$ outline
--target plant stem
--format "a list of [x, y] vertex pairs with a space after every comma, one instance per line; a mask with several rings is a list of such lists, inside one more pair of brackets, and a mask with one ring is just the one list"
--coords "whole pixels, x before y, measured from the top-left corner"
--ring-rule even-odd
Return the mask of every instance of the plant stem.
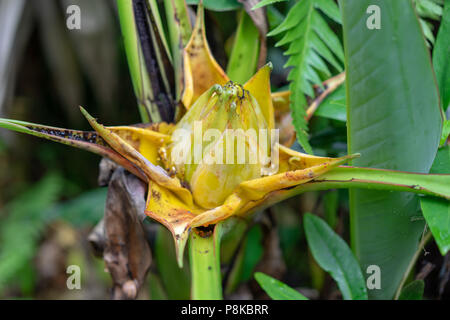
[[274, 192], [263, 201], [259, 202], [252, 210], [261, 210], [286, 199], [307, 192], [333, 189], [354, 188], [393, 191], [407, 192], [444, 198], [450, 201], [450, 188], [449, 183], [450, 175], [446, 174], [429, 174], [411, 173], [391, 170], [341, 166], [331, 170], [314, 180], [290, 189], [286, 189]]
[[222, 290], [220, 264], [220, 250], [221, 224], [215, 226], [214, 232], [206, 236], [201, 236], [194, 231], [191, 232], [189, 246], [191, 277], [191, 298], [194, 300], [218, 300], [222, 299]]
[[156, 106], [149, 102], [154, 99], [150, 80], [146, 68], [141, 46], [139, 41], [139, 37], [137, 32], [133, 5], [133, 1], [125, 0], [117, 0], [117, 4], [121, 29], [124, 40], [124, 44], [129, 68], [134, 90], [138, 103], [139, 111], [143, 122], [157, 122], [161, 121], [161, 117]]
[[423, 237], [419, 244], [417, 249], [409, 264], [407, 269], [406, 270], [399, 286], [397, 290], [395, 295], [394, 300], [398, 300], [400, 296], [403, 287], [419, 257], [422, 251], [427, 243], [431, 238], [432, 233], [429, 230]]
[[192, 29], [192, 27], [189, 18], [187, 6], [185, 0], [168, 0], [164, 2], [167, 21], [171, 21], [168, 24], [168, 37], [172, 54], [172, 58], [175, 76], [175, 85], [176, 89], [175, 98], [176, 100], [180, 99], [184, 84], [183, 71], [183, 49], [189, 41]]

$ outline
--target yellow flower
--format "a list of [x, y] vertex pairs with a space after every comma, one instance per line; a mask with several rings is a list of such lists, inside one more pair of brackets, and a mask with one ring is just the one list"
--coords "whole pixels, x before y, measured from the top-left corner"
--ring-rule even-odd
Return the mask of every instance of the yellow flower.
[[[173, 149], [173, 134], [179, 129], [185, 129], [192, 138], [195, 121], [201, 121], [202, 131], [213, 128], [223, 134], [226, 129], [241, 129], [245, 130], [274, 129], [275, 125], [273, 98], [279, 101], [280, 95], [271, 96], [270, 81], [271, 64], [264, 66], [246, 83], [242, 86], [232, 83], [211, 55], [206, 39], [202, 14], [199, 14], [193, 33], [184, 53], [185, 85], [182, 101], [188, 111], [176, 125], [162, 124], [145, 128], [127, 127], [105, 127], [99, 124], [82, 108], [82, 111], [92, 126], [111, 148], [131, 162], [142, 174], [143, 178], [148, 182], [148, 194], [146, 212], [148, 216], [166, 226], [173, 235], [177, 250], [178, 261], [181, 265], [183, 250], [191, 228], [214, 224], [234, 215], [245, 215], [269, 200], [274, 193], [310, 181], [333, 168], [347, 161], [351, 156], [337, 158], [317, 157], [297, 152], [279, 144], [269, 146], [269, 154], [275, 146], [279, 152], [277, 173], [269, 175], [262, 174], [261, 164], [216, 164], [194, 163], [191, 154], [188, 163], [171, 163], [170, 154]], [[201, 147], [201, 156], [213, 150], [213, 143]], [[249, 148], [244, 152], [248, 156]], [[226, 150], [225, 146], [219, 149]]]
[[[41, 126], [13, 120], [0, 120], [0, 126], [31, 134], [88, 150], [109, 158], [121, 165], [148, 184], [146, 214], [169, 229], [175, 241], [178, 262], [181, 266], [185, 244], [192, 228], [215, 224], [232, 216], [244, 216], [258, 209], [290, 196], [289, 189], [312, 180], [333, 168], [348, 161], [352, 156], [337, 158], [318, 157], [297, 152], [286, 147], [292, 142], [292, 135], [287, 139], [282, 138], [280, 144], [275, 137], [276, 115], [284, 111], [289, 102], [289, 93], [270, 94], [270, 63], [263, 67], [244, 85], [233, 84], [212, 56], [206, 40], [202, 10], [200, 10], [191, 38], [184, 51], [184, 73], [185, 85], [181, 100], [187, 112], [176, 125], [164, 123], [134, 126], [106, 127], [100, 124], [81, 107], [82, 112], [97, 133], [89, 133]], [[260, 157], [256, 162], [239, 162], [238, 152], [231, 157], [231, 161], [217, 162], [220, 154], [224, 160], [231, 151], [239, 151], [237, 144], [226, 139], [230, 129], [240, 133], [244, 139], [243, 152], [244, 160], [256, 154]], [[195, 136], [196, 122], [200, 124], [201, 132], [215, 132], [216, 139], [201, 137], [200, 148], [196, 150]], [[186, 147], [175, 140], [182, 136], [195, 140]], [[180, 158], [173, 158], [173, 153], [184, 153]], [[203, 161], [195, 161], [197, 151]], [[259, 132], [269, 132], [267, 136], [258, 136]], [[211, 163], [205, 160], [215, 158]]]

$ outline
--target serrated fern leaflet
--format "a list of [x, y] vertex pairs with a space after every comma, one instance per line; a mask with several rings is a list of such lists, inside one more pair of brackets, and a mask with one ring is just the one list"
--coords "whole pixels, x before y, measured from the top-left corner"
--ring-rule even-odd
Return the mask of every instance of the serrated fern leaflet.
[[416, 0], [414, 1], [416, 12], [419, 17], [419, 21], [421, 25], [423, 33], [427, 41], [427, 46], [433, 46], [435, 41], [435, 37], [433, 33], [434, 25], [429, 21], [440, 21], [442, 16], [444, 0]]
[[314, 92], [313, 85], [321, 85], [323, 77], [331, 77], [330, 65], [338, 71], [342, 71], [342, 63], [344, 59], [343, 49], [339, 39], [326, 22], [324, 15], [339, 23], [341, 20], [338, 5], [332, 0], [300, 0], [291, 9], [283, 22], [267, 35], [272, 36], [282, 36], [275, 46], [286, 46], [285, 55], [290, 55], [285, 67], [292, 67], [288, 77], [290, 84], [291, 97], [290, 101], [294, 125], [296, 129], [299, 142], [306, 152], [313, 153], [308, 141], [305, 107], [307, 103], [305, 95], [314, 98]]

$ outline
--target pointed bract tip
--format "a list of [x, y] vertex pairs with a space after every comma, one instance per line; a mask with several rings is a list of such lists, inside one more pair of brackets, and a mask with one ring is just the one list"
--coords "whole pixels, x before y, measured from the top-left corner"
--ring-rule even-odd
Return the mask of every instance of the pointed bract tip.
[[81, 106], [79, 106], [80, 110], [83, 115], [88, 121], [93, 120], [95, 119]]
[[178, 237], [174, 237], [175, 242], [176, 256], [177, 263], [180, 269], [183, 268], [184, 252], [185, 248], [189, 235], [189, 230], [185, 230], [183, 233], [178, 235]]
[[91, 126], [97, 131], [98, 128], [105, 128], [101, 124], [97, 122], [97, 120], [88, 113], [84, 108], [80, 106], [80, 109], [85, 118], [86, 118]]
[[83, 108], [81, 105], [79, 107], [80, 111], [84, 114], [88, 112], [84, 109], [86, 108]]
[[200, 0], [197, 7], [197, 13], [198, 17], [197, 19], [201, 21], [203, 20], [204, 16], [203, 17], [204, 13], [204, 7], [203, 0]]

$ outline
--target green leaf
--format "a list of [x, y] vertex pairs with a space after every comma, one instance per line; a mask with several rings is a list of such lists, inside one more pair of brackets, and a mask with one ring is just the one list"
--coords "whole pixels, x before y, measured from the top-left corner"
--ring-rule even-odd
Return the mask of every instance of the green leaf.
[[257, 29], [249, 15], [243, 10], [240, 18], [235, 40], [228, 64], [226, 73], [232, 81], [239, 83], [245, 83], [255, 74], [258, 62], [259, 50], [259, 34]]
[[324, 205], [324, 212], [325, 220], [330, 227], [334, 229], [337, 224], [339, 217], [338, 219], [339, 199], [339, 194], [337, 190], [331, 190], [325, 194], [323, 203]]
[[153, 300], [168, 300], [168, 298], [163, 286], [159, 275], [155, 273], [150, 271], [147, 277], [147, 281], [149, 289], [150, 299]]
[[72, 199], [58, 204], [51, 209], [50, 214], [53, 219], [62, 219], [75, 227], [83, 227], [95, 225], [103, 217], [107, 194], [107, 188], [100, 188], [88, 191], [87, 191]]
[[450, 1], [445, 1], [443, 16], [440, 27], [438, 31], [436, 42], [433, 51], [433, 63], [440, 92], [442, 105], [446, 111], [450, 103]]
[[251, 9], [253, 10], [266, 6], [276, 3], [288, 1], [286, 0], [262, 0]]
[[367, 300], [367, 292], [363, 275], [356, 259], [348, 246], [328, 225], [325, 221], [311, 214], [305, 214], [304, 219], [304, 227], [309, 248], [318, 264], [326, 271], [330, 274], [337, 283], [344, 299], [349, 300]]
[[13, 281], [21, 278], [21, 273], [24, 267], [30, 265], [45, 226], [51, 221], [52, 217], [50, 213], [50, 209], [64, 192], [64, 182], [59, 174], [51, 173], [38, 182], [5, 206], [0, 212], [0, 247], [0, 291], [7, 285]]
[[445, 256], [450, 249], [450, 201], [441, 199], [431, 198], [425, 198], [421, 200], [422, 212], [442, 255]]
[[346, 122], [347, 116], [346, 106], [345, 89], [345, 84], [343, 84], [325, 98], [320, 104], [317, 110], [315, 111], [314, 116], [320, 116], [326, 118], [342, 121]]
[[442, 15], [442, 8], [439, 4], [434, 1], [430, 0], [415, 0], [416, 10], [420, 17], [433, 19], [434, 20], [439, 20]]
[[400, 295], [399, 300], [422, 300], [425, 285], [423, 280], [415, 280], [404, 287]]
[[[421, 205], [423, 214], [428, 225], [439, 248], [442, 255], [444, 256], [450, 249], [450, 201], [442, 199], [430, 198], [429, 197], [421, 199]], [[450, 146], [446, 146], [438, 151], [436, 158], [430, 171], [432, 173], [450, 173]]]
[[450, 134], [450, 120], [445, 120], [443, 126], [443, 128], [440, 143], [440, 147], [444, 146], [449, 138]]
[[314, 97], [313, 84], [322, 85], [321, 73], [330, 78], [331, 74], [328, 64], [332, 66], [338, 71], [342, 70], [341, 63], [344, 59], [343, 49], [339, 39], [328, 25], [320, 11], [333, 20], [340, 22], [340, 12], [334, 0], [304, 0], [296, 3], [290, 10], [284, 21], [267, 35], [271, 36], [284, 35], [275, 46], [288, 46], [285, 54], [290, 56], [285, 67], [292, 67], [288, 77], [290, 82], [291, 100], [291, 107], [294, 125], [300, 145], [309, 153], [313, 153], [307, 138], [307, 128], [305, 107], [307, 103], [305, 95]]
[[430, 170], [430, 173], [435, 174], [450, 174], [450, 146], [448, 145], [438, 150], [432, 166]]
[[184, 0], [173, 0], [169, 1], [164, 1], [165, 12], [169, 36], [169, 41], [171, 49], [174, 70], [175, 86], [175, 98], [176, 100], [180, 99], [184, 87], [183, 60], [183, 51], [179, 48], [184, 48], [187, 44], [191, 36], [192, 28], [188, 13], [186, 4]]
[[306, 297], [294, 289], [285, 284], [278, 280], [265, 274], [260, 272], [256, 272], [254, 276], [257, 282], [270, 297], [274, 300], [309, 300]]
[[[238, 9], [242, 7], [242, 4], [237, 1], [239, 0], [203, 0], [203, 4], [205, 8], [210, 10], [217, 11], [227, 11], [234, 10]], [[197, 5], [199, 2], [199, 0], [186, 0], [186, 3], [192, 5]]]
[[155, 260], [163, 286], [169, 300], [186, 300], [190, 299], [190, 278], [189, 263], [183, 263], [183, 268], [179, 268], [177, 264], [177, 259], [174, 245], [173, 244], [173, 239], [169, 231], [164, 226], [158, 226], [155, 242]]
[[423, 19], [419, 19], [420, 24], [424, 35], [428, 42], [427, 43], [428, 46], [430, 46], [434, 45], [435, 41], [435, 38], [433, 32], [433, 25], [429, 22]]
[[148, 103], [143, 101], [147, 101], [146, 97], [151, 94], [152, 90], [148, 74], [146, 70], [145, 65], [142, 61], [143, 54], [136, 28], [132, 2], [125, 0], [117, 0], [117, 5], [121, 29], [124, 40], [124, 44], [129, 68], [135, 94], [138, 101], [138, 105], [142, 121], [144, 122], [157, 121], [161, 121], [159, 113]]
[[[341, 0], [343, 18], [344, 44], [346, 55], [347, 124], [349, 153], [361, 153], [361, 157], [353, 161], [352, 165], [424, 173], [428, 173], [438, 146], [442, 124], [438, 93], [435, 84], [429, 56], [418, 20], [410, 1], [378, 0], [377, 4], [382, 12], [381, 29], [367, 29], [366, 22], [368, 15], [365, 10], [374, 2], [370, 0]], [[350, 194], [351, 244], [363, 270], [374, 264], [379, 266], [383, 272], [381, 280], [381, 290], [372, 290], [368, 293], [371, 298], [388, 299], [392, 298], [415, 251], [424, 227], [424, 223], [420, 216], [417, 197], [412, 194], [352, 189]]]
[[248, 231], [247, 235], [247, 239], [245, 239], [245, 243], [243, 253], [244, 255], [242, 263], [242, 267], [241, 282], [246, 282], [250, 280], [254, 269], [255, 269], [262, 258], [264, 253], [264, 248], [262, 244], [264, 240], [263, 239], [263, 232], [259, 226], [255, 226]]

